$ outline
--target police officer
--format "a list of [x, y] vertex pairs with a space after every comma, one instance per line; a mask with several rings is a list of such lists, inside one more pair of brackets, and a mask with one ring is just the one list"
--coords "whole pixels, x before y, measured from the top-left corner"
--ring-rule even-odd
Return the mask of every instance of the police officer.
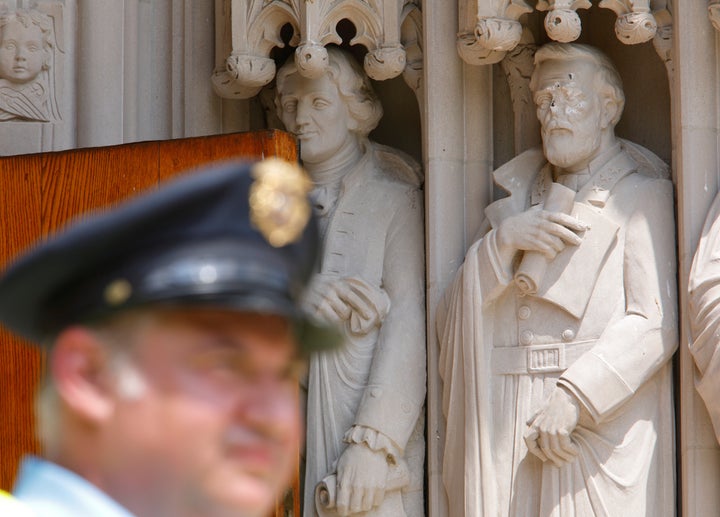
[[253, 165], [229, 164], [188, 176], [118, 208], [84, 220], [34, 249], [9, 268], [0, 282], [0, 320], [11, 330], [49, 349], [47, 378], [38, 395], [38, 427], [46, 458], [24, 458], [12, 498], [0, 496], [0, 515], [98, 517], [266, 516], [290, 478], [302, 433], [296, 383], [308, 351], [336, 346], [337, 333], [314, 323], [298, 309], [298, 299], [313, 270], [317, 251], [317, 231], [306, 196], [310, 183], [299, 167], [274, 159]]

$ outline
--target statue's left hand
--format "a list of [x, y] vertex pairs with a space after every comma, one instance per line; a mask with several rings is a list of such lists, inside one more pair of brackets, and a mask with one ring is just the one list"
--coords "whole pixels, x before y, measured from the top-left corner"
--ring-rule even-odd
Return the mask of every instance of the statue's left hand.
[[543, 461], [551, 460], [558, 468], [573, 461], [579, 452], [578, 446], [572, 441], [571, 434], [577, 425], [580, 411], [579, 403], [572, 394], [560, 387], [556, 387], [543, 408], [528, 422], [529, 428], [524, 437], [529, 451]]
[[349, 444], [338, 460], [337, 469], [337, 494], [336, 503], [337, 513], [343, 517], [362, 512], [366, 512], [382, 503], [384, 499], [389, 467], [384, 451], [374, 451], [364, 444]]

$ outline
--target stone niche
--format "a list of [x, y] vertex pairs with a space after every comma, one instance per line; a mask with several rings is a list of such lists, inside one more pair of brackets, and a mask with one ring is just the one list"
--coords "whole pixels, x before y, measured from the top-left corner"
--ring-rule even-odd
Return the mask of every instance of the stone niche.
[[[577, 10], [583, 29], [576, 42], [591, 45], [600, 49], [612, 60], [621, 75], [626, 99], [624, 112], [616, 130], [618, 136], [634, 141], [651, 150], [670, 166], [672, 158], [672, 137], [670, 83], [666, 66], [654, 47], [652, 41], [634, 45], [623, 44], [616, 36], [614, 27], [617, 17], [611, 10], [599, 8], [595, 3], [591, 8]], [[510, 55], [501, 62], [493, 65], [493, 109], [494, 145], [493, 162], [495, 168], [505, 163], [520, 151], [540, 143], [539, 131], [514, 134], [513, 109], [511, 90], [520, 80], [517, 73], [512, 72], [518, 68], [507, 62], [514, 57]], [[544, 28], [545, 12], [536, 11], [524, 17], [528, 41], [538, 46], [551, 41]], [[528, 111], [527, 119], [538, 128], [533, 107], [525, 105], [523, 109]]]
[[[458, 44], [464, 59], [471, 64], [473, 54], [481, 67], [492, 66], [492, 166], [498, 186], [484, 215], [481, 207], [465, 216], [489, 222], [481, 242], [472, 237], [465, 242], [470, 247], [462, 269], [440, 303], [437, 318], [445, 422], [438, 426], [447, 433], [441, 466], [449, 515], [583, 515], [632, 513], [648, 507], [648, 515], [674, 515], [674, 439], [670, 360], [677, 345], [674, 202], [668, 171], [673, 159], [670, 85], [673, 78], [671, 65], [650, 41], [627, 46], [616, 32], [618, 14], [587, 2], [574, 2], [582, 31], [565, 40], [548, 29], [548, 21], [573, 19], [570, 2], [539, 2], [536, 8], [566, 7], [557, 15], [531, 10], [514, 24], [504, 16], [481, 18], [473, 32], [461, 33]], [[664, 178], [655, 198], [632, 207], [621, 197], [637, 188], [604, 181], [634, 166], [642, 172], [643, 156], [620, 163], [633, 147], [628, 143], [608, 145], [595, 166], [566, 149], [558, 153], [559, 133], [546, 130], [546, 157], [557, 166], [556, 173], [543, 166], [543, 154], [530, 150], [541, 144], [538, 117], [544, 109], [544, 123], [572, 126], [574, 147], [583, 148], [574, 137], [581, 131], [577, 116], [606, 94], [588, 87], [588, 73], [571, 56], [550, 45], [535, 100], [529, 90], [534, 51], [557, 39], [589, 45], [608, 56], [622, 79], [625, 102], [621, 120], [613, 129], [615, 136], [652, 150], [654, 165], [647, 176]], [[601, 215], [575, 247], [562, 244], [561, 251], [544, 265], [555, 270], [543, 285], [533, 281], [533, 289], [524, 290], [524, 266], [536, 258], [534, 243], [513, 241], [511, 226], [523, 229], [523, 216], [535, 217], [530, 207], [561, 212], [560, 207], [550, 208], [555, 190], [568, 185], [566, 210], [582, 221]], [[621, 343], [630, 334], [614, 334], [613, 329], [630, 322], [635, 315], [623, 305], [615, 314], [620, 320], [605, 319], [601, 331], [582, 332], [600, 313], [589, 301], [581, 311], [573, 311], [568, 300], [584, 289], [581, 279], [595, 273], [600, 280], [591, 288], [606, 306], [625, 298], [630, 307], [634, 293], [644, 300], [648, 325], [668, 330], [653, 348], [663, 369], [655, 371], [630, 362], [632, 343], [622, 352], [610, 352], [605, 342]], [[642, 497], [622, 499], [636, 510], [614, 506], [614, 488], [600, 479], [618, 467], [613, 447], [622, 448], [633, 432], [610, 438], [603, 426], [611, 407], [617, 429], [632, 429], [647, 418], [658, 437], [632, 447], [654, 458], [641, 485]], [[582, 446], [554, 449], [542, 434], [563, 425], [554, 401], [570, 391], [580, 417], [562, 431]], [[622, 404], [616, 399], [604, 409], [593, 383], [605, 384], [612, 376], [647, 378], [649, 384], [632, 386]], [[629, 281], [612, 295], [607, 288], [624, 274], [616, 269], [612, 283], [601, 271], [615, 263], [611, 256], [623, 247], [632, 258], [627, 263]], [[637, 411], [642, 397], [658, 385], [658, 413], [645, 417]], [[600, 243], [606, 216], [624, 229], [609, 248]], [[662, 295], [634, 289], [632, 282], [641, 270], [650, 273], [644, 285], [669, 285]], [[563, 283], [574, 275], [571, 256], [595, 253], [598, 261], [586, 260], [572, 288]], [[589, 365], [600, 356], [614, 373], [605, 378], [599, 365]], [[608, 436], [602, 453], [587, 436]], [[633, 249], [636, 237], [654, 244], [644, 252]], [[580, 471], [591, 472], [593, 489], [587, 490]], [[569, 170], [581, 173], [584, 168], [591, 184], [581, 184], [580, 174], [561, 174]], [[520, 1], [491, 5], [508, 5], [506, 14], [526, 4]], [[514, 35], [520, 44], [509, 45], [498, 33]], [[543, 230], [538, 228], [532, 240], [543, 241]], [[627, 465], [609, 476], [619, 480]], [[631, 219], [617, 214], [638, 209]], [[645, 173], [627, 175], [630, 183]], [[644, 263], [641, 268], [632, 272], [633, 262]], [[583, 188], [595, 192], [584, 200]], [[633, 325], [633, 332], [642, 332], [642, 325]], [[589, 199], [600, 192], [607, 198]], [[601, 102], [611, 105], [610, 94]], [[642, 233], [649, 225], [653, 235]], [[547, 97], [545, 109], [538, 102]], [[596, 76], [598, 89], [604, 81]], [[489, 9], [490, 2], [477, 2]]]
[[[377, 126], [369, 135], [371, 140], [403, 151], [413, 157], [418, 163], [422, 163], [421, 130], [421, 115], [417, 97], [401, 76], [381, 81], [371, 79], [371, 83], [383, 107], [383, 116]], [[250, 105], [252, 129], [276, 128], [286, 129], [278, 118], [274, 104], [275, 86], [274, 82], [267, 86], [255, 97], [247, 101]], [[362, 56], [368, 51], [362, 46], [352, 46], [347, 43], [352, 39], [346, 35], [340, 48], [352, 53], [358, 62], [362, 63]], [[273, 56], [278, 70], [287, 59], [292, 59], [293, 47], [285, 49], [275, 49]], [[353, 28], [343, 23], [344, 30], [340, 30], [340, 34], [352, 34]]]
[[[419, 14], [415, 1], [290, 2], [275, 0], [263, 3], [225, 2], [217, 25], [225, 35], [216, 46], [216, 68], [211, 78], [217, 94], [229, 100], [248, 99], [263, 127], [281, 127], [298, 136], [300, 156], [313, 183], [311, 195], [318, 218], [323, 249], [316, 276], [305, 294], [306, 309], [317, 317], [339, 325], [344, 330], [345, 346], [333, 353], [312, 355], [305, 390], [307, 420], [302, 515], [338, 516], [348, 504], [351, 515], [421, 517], [424, 513], [424, 486], [426, 370], [425, 366], [424, 201], [420, 138], [421, 124], [418, 101], [422, 96], [418, 39], [412, 45], [407, 34], [417, 37]], [[384, 496], [367, 498], [372, 483], [383, 483]]]

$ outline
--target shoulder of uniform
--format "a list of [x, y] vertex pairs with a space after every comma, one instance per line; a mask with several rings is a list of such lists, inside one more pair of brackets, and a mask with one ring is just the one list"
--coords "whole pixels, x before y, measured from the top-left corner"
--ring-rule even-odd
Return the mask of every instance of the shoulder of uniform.
[[635, 163], [637, 172], [646, 177], [651, 178], [668, 180], [670, 177], [670, 168], [665, 162], [654, 153], [648, 149], [636, 143], [623, 139], [619, 139], [623, 150]]
[[0, 490], [0, 514], [4, 517], [35, 517], [35, 515], [29, 507], [19, 500], [7, 492]]

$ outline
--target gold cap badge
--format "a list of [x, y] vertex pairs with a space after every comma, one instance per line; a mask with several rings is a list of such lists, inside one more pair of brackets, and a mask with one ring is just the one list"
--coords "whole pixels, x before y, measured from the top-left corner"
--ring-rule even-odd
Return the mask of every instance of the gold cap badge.
[[310, 217], [311, 209], [307, 196], [312, 186], [310, 179], [299, 165], [277, 158], [268, 158], [253, 166], [252, 175], [255, 180], [251, 187], [249, 200], [251, 222], [262, 234], [273, 247], [282, 247], [299, 239]]
[[110, 306], [119, 306], [126, 302], [132, 294], [133, 289], [129, 281], [121, 278], [113, 281], [106, 286], [103, 293], [106, 304]]

